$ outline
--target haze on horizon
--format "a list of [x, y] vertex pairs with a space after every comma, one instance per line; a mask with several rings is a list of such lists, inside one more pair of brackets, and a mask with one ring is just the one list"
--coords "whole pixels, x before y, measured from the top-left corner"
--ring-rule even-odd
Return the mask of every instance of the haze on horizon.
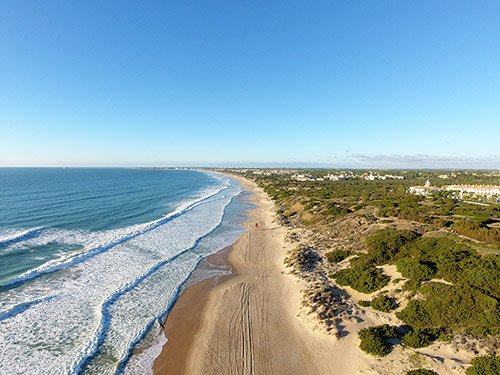
[[189, 2], [138, 1], [82, 2], [52, 1], [16, 1], [0, 3], [0, 128], [2, 136], [0, 166], [284, 166], [422, 168], [500, 168], [500, 51], [498, 47], [500, 3], [496, 1], [433, 1], [403, 2], [325, 1], [315, 2], [297, 1], [209, 2], [196, 0]]

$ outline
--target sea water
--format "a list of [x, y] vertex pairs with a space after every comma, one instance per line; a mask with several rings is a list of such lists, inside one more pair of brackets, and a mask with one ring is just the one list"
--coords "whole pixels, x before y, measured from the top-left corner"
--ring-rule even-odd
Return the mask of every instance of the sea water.
[[[152, 374], [152, 365], [165, 339], [159, 332], [159, 322], [172, 306], [182, 287], [202, 260], [236, 241], [243, 232], [244, 210], [250, 206], [236, 198], [244, 191], [234, 179], [210, 173], [185, 170], [106, 169], [56, 169], [2, 168], [0, 172], [0, 374]], [[205, 278], [228, 270], [207, 267]], [[133, 349], [140, 349], [139, 354], [131, 356]]]

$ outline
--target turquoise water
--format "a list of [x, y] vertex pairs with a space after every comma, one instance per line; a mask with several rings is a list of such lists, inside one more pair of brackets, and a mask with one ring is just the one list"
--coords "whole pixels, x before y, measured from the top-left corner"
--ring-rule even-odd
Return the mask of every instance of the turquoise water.
[[[0, 250], [16, 241], [22, 243], [9, 251], [0, 253], [0, 282], [27, 271], [82, 247], [81, 241], [70, 243], [75, 237], [75, 233], [60, 229], [77, 230], [84, 236], [86, 231], [108, 231], [154, 221], [173, 211], [182, 202], [193, 200], [202, 195], [204, 190], [218, 185], [208, 174], [186, 171], [117, 169], [0, 168]], [[59, 238], [66, 234], [68, 239]]]
[[226, 177], [197, 171], [176, 170], [89, 169], [54, 169], [0, 168], [0, 326], [0, 374], [112, 374], [116, 373], [143, 374], [148, 373], [161, 342], [151, 342], [152, 350], [146, 350], [138, 363], [137, 359], [129, 360], [131, 352], [147, 333], [157, 328], [157, 322], [173, 304], [182, 286], [202, 259], [234, 242], [243, 231], [239, 224], [244, 220], [243, 210], [249, 206], [237, 198], [243, 190], [236, 181]]

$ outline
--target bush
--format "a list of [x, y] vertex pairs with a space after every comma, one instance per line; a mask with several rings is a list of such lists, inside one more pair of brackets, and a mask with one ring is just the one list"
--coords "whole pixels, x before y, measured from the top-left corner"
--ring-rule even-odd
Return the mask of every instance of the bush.
[[336, 263], [340, 262], [349, 256], [352, 253], [348, 250], [338, 250], [336, 251], [330, 252], [326, 254], [327, 258], [327, 260], [331, 263]]
[[359, 331], [358, 335], [361, 340], [360, 349], [369, 354], [376, 356], [385, 356], [389, 354], [392, 349], [391, 345], [388, 341], [389, 338], [400, 338], [400, 334], [396, 327], [385, 324], [383, 325], [366, 328]]
[[367, 238], [366, 242], [369, 247], [368, 253], [376, 264], [380, 265], [392, 262], [400, 250], [407, 244], [418, 238], [417, 234], [411, 231], [401, 230], [396, 230], [392, 228], [388, 228], [377, 231]]
[[343, 207], [338, 204], [334, 202], [333, 202], [326, 204], [326, 209], [322, 210], [321, 213], [327, 216], [329, 216], [333, 218], [337, 218], [341, 216], [343, 216], [351, 212], [348, 208]]
[[408, 371], [407, 370], [406, 375], [433, 375], [437, 374], [433, 371], [425, 369], [418, 369], [414, 370]]
[[333, 277], [339, 285], [346, 286], [350, 286], [354, 289], [360, 292], [369, 294], [382, 288], [388, 283], [389, 278], [383, 274], [379, 269], [371, 265], [360, 265], [347, 269], [341, 270], [334, 274]]
[[369, 354], [382, 357], [388, 355], [391, 351], [391, 346], [384, 338], [375, 336], [373, 335], [369, 335], [361, 340], [360, 349]]
[[500, 330], [500, 307], [497, 300], [474, 288], [467, 286], [460, 287], [435, 283], [430, 283], [420, 288], [420, 292], [426, 296], [426, 300], [411, 300], [405, 309], [395, 314], [407, 324], [416, 328], [433, 328], [446, 327], [453, 331], [458, 331], [480, 335], [498, 334]]
[[402, 258], [397, 261], [397, 269], [404, 277], [419, 281], [427, 280], [432, 278], [436, 274], [434, 269], [435, 265], [429, 262], [422, 262], [417, 259], [409, 258]]
[[437, 337], [432, 331], [424, 329], [416, 329], [409, 332], [402, 338], [402, 343], [407, 346], [414, 348], [420, 348], [428, 346], [432, 344], [432, 343]]
[[358, 300], [358, 305], [362, 307], [367, 307], [371, 304], [367, 301], [361, 300], [359, 302]]
[[394, 309], [396, 308], [396, 307], [392, 300], [386, 296], [385, 295], [381, 295], [381, 296], [376, 297], [371, 301], [370, 305], [373, 309], [378, 310], [384, 312], [389, 312]]
[[461, 234], [478, 240], [484, 242], [495, 245], [500, 245], [500, 229], [497, 228], [493, 229], [487, 227], [485, 221], [471, 220], [462, 220], [454, 223], [453, 227], [457, 232]]
[[470, 362], [472, 366], [466, 370], [466, 375], [496, 375], [500, 374], [500, 357], [492, 356], [484, 356], [480, 357], [473, 358]]

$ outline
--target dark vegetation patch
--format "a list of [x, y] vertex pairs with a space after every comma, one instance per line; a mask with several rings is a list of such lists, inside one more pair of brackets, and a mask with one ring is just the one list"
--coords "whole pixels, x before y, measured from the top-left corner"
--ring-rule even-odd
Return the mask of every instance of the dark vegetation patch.
[[396, 327], [385, 324], [383, 325], [366, 328], [359, 331], [358, 335], [361, 340], [360, 349], [371, 355], [382, 357], [388, 355], [392, 350], [392, 345], [388, 339], [401, 338], [401, 334]]
[[389, 312], [397, 307], [393, 300], [384, 295], [382, 295], [372, 299], [370, 305], [373, 309], [378, 310], [384, 312]]
[[433, 371], [426, 369], [418, 369], [414, 370], [411, 370], [406, 372], [406, 375], [435, 375], [437, 374]]
[[445, 333], [440, 330], [430, 329], [420, 329], [416, 328], [418, 329], [411, 330], [404, 335], [402, 339], [402, 344], [414, 348], [422, 348], [431, 345], [435, 341], [441, 338], [441, 335]]
[[351, 268], [341, 270], [330, 276], [340, 285], [345, 286], [349, 286], [362, 293], [369, 294], [378, 290], [387, 285], [389, 278], [383, 274], [378, 268], [372, 265], [358, 265]]
[[500, 374], [500, 357], [494, 356], [483, 356], [479, 357], [471, 359], [471, 367], [466, 370], [466, 375], [496, 375]]
[[327, 258], [327, 260], [331, 263], [336, 263], [340, 262], [352, 254], [351, 253], [349, 250], [335, 250], [337, 251], [330, 252], [326, 254]]
[[[500, 255], [487, 255], [482, 257], [473, 249], [450, 238], [424, 238], [407, 231], [399, 231], [392, 229], [385, 229], [374, 233], [367, 241], [369, 248], [368, 253], [360, 255], [358, 262], [382, 264], [380, 263], [396, 264], [403, 276], [409, 279], [405, 284], [405, 289], [420, 293], [425, 298], [411, 300], [406, 308], [396, 315], [406, 323], [417, 328], [437, 328], [446, 327], [458, 331], [483, 335], [500, 333]], [[434, 278], [441, 279], [451, 284], [427, 281]]]

